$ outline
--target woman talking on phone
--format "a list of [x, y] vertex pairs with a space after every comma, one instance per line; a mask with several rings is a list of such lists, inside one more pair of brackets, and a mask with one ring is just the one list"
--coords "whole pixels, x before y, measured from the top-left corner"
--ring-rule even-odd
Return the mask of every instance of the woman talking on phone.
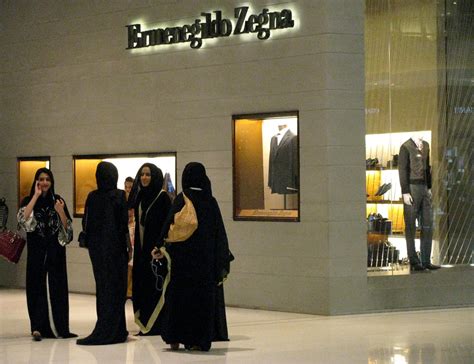
[[27, 253], [26, 290], [28, 310], [33, 340], [40, 341], [44, 338], [69, 338], [78, 336], [69, 331], [69, 319], [68, 288], [65, 245], [72, 241], [72, 221], [64, 200], [54, 192], [54, 178], [52, 172], [46, 168], [40, 168], [36, 172], [30, 193], [22, 202], [17, 216], [19, 224], [27, 233]]

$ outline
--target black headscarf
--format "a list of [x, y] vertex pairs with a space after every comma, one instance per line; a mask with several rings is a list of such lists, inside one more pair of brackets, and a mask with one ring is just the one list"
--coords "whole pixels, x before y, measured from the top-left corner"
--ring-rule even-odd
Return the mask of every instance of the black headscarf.
[[[162, 170], [155, 165], [151, 163], [144, 163], [139, 169], [136, 176], [129, 198], [129, 208], [137, 208], [141, 203], [142, 210], [146, 211], [150, 205], [163, 188], [163, 175]], [[149, 167], [151, 174], [151, 180], [149, 185], [145, 187], [141, 185], [141, 174], [144, 167]], [[143, 214], [143, 219], [146, 214]], [[141, 221], [143, 226], [144, 221]]]
[[212, 196], [211, 183], [206, 173], [205, 166], [198, 162], [189, 162], [185, 167], [182, 174], [182, 190], [188, 189], [192, 187], [199, 188], [208, 196]]
[[118, 175], [118, 171], [116, 167], [112, 163], [103, 161], [98, 164], [96, 171], [96, 179], [98, 190], [103, 191], [108, 191], [112, 190], [117, 189]]

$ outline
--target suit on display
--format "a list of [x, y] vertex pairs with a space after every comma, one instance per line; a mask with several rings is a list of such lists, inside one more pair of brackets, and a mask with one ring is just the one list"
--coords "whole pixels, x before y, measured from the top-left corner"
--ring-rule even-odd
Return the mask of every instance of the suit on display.
[[[431, 192], [432, 183], [431, 176], [431, 170], [429, 158], [430, 148], [428, 143], [419, 138], [411, 138], [401, 145], [399, 156], [399, 164], [398, 168], [401, 187], [404, 203], [404, 212], [405, 232], [409, 262], [412, 270], [419, 271], [429, 269], [437, 269], [440, 267], [430, 263], [431, 256], [433, 227]], [[417, 219], [421, 229], [420, 244], [420, 259], [417, 254], [415, 248], [416, 221]]]
[[288, 128], [284, 128], [276, 135], [271, 138], [270, 146], [269, 161], [268, 184], [272, 193], [283, 194], [293, 194], [298, 192], [298, 153], [297, 136], [293, 133]]

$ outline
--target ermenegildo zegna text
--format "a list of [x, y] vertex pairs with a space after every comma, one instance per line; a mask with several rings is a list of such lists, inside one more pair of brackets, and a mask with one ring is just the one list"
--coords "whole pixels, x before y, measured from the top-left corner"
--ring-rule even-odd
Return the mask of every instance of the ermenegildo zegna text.
[[292, 11], [288, 9], [271, 12], [265, 8], [258, 14], [248, 14], [249, 7], [236, 7], [234, 10], [235, 21], [222, 17], [222, 11], [218, 10], [211, 13], [200, 13], [205, 20], [197, 19], [191, 24], [187, 24], [180, 26], [153, 29], [144, 31], [141, 31], [141, 24], [135, 24], [127, 25], [128, 33], [128, 45], [127, 49], [135, 49], [153, 46], [164, 45], [189, 42], [191, 48], [196, 49], [201, 47], [204, 39], [223, 37], [248, 33], [256, 33], [258, 39], [265, 40], [269, 38], [272, 30], [290, 28], [294, 28], [294, 23]]

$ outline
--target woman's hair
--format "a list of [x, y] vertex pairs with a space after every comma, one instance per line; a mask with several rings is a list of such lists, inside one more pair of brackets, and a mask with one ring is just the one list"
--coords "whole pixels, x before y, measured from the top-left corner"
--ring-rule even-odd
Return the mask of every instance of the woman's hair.
[[[37, 170], [34, 177], [29, 196], [24, 199], [21, 204], [22, 207], [26, 206], [29, 202], [35, 193], [36, 184], [41, 174], [44, 173], [48, 175], [51, 181], [51, 185], [45, 196], [40, 196], [37, 201], [34, 207], [35, 211], [42, 208], [54, 208], [55, 203], [60, 197], [55, 194], [55, 183], [53, 173], [49, 169], [44, 167]], [[66, 207], [65, 208], [65, 213], [68, 219], [72, 219]]]
[[46, 198], [50, 197], [53, 201], [54, 199], [55, 193], [54, 184], [55, 186], [53, 173], [49, 169], [44, 167], [37, 170], [35, 174], [31, 188], [29, 197], [32, 198], [35, 193], [36, 185], [37, 181], [39, 180], [39, 176], [43, 173], [48, 175], [50, 179], [51, 183], [51, 185], [48, 191], [47, 192]]

